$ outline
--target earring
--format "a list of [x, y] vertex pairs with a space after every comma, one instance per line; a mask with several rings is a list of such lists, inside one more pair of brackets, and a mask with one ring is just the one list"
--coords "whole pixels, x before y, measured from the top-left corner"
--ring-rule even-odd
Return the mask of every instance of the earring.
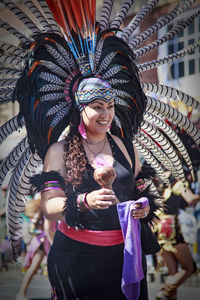
[[87, 139], [87, 136], [84, 124], [82, 120], [82, 119], [81, 117], [81, 121], [78, 127], [78, 130], [81, 135], [83, 138], [83, 139]]

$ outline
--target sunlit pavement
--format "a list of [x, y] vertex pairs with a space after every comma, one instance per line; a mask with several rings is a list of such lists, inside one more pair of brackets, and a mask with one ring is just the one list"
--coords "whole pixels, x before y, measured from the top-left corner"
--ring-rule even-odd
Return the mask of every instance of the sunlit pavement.
[[[22, 275], [19, 268], [13, 268], [6, 271], [4, 270], [0, 272], [0, 300], [14, 300], [19, 288], [23, 276]], [[29, 287], [27, 297], [31, 300], [50, 300], [50, 285], [47, 276], [36, 274], [33, 279]], [[178, 293], [178, 300], [200, 300], [200, 275], [194, 276], [187, 281], [184, 285], [179, 288]], [[154, 275], [154, 281], [150, 281], [153, 280], [149, 274], [148, 276], [149, 300], [155, 300], [155, 296], [161, 287], [162, 286], [160, 274]], [[109, 300], [114, 300], [113, 298]]]
[[[23, 276], [19, 268], [13, 268], [12, 270], [0, 272], [0, 300], [15, 300], [16, 295], [19, 290], [19, 289]], [[35, 300], [50, 300], [50, 285], [47, 276], [36, 274], [30, 284], [27, 295], [28, 299]]]

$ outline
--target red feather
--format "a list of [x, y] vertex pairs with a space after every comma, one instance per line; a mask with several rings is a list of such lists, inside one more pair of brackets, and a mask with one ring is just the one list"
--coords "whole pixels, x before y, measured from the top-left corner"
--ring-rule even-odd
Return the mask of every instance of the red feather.
[[96, 14], [96, 0], [89, 0], [90, 4], [90, 10], [91, 14], [92, 24], [93, 28], [95, 28]]
[[66, 17], [65, 17], [62, 4], [62, 0], [46, 0], [47, 3], [57, 23], [63, 32], [67, 37], [69, 39], [68, 29], [68, 25], [66, 21]]
[[73, 8], [71, 4], [71, 1], [66, 0], [65, 2], [65, 0], [61, 0], [62, 6], [65, 13], [66, 22], [68, 25], [69, 30], [71, 31], [73, 29], [77, 34], [77, 24], [74, 14]]
[[56, 21], [61, 28], [65, 35], [70, 39], [70, 33], [72, 30], [78, 34], [81, 34], [82, 38], [91, 37], [95, 30], [96, 5], [96, 0], [46, 0], [47, 3], [51, 11], [54, 16]]

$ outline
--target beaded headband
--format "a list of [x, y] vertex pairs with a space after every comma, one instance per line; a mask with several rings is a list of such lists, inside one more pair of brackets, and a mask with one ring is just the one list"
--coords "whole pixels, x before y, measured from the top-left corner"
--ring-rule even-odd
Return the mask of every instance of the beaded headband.
[[81, 81], [81, 82], [76, 93], [75, 94], [75, 98], [77, 106], [80, 112], [81, 111], [85, 108], [86, 105], [97, 99], [102, 99], [108, 102], [112, 100], [114, 100], [116, 95], [114, 90], [110, 85], [109, 83], [98, 78], [89, 78]]

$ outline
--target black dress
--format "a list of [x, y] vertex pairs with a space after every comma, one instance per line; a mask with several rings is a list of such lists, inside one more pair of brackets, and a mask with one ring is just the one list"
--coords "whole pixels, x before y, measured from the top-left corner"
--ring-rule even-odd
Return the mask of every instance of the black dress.
[[[48, 256], [48, 273], [53, 293], [52, 299], [59, 299], [104, 300], [121, 300], [126, 299], [121, 290], [121, 280], [123, 261], [123, 250], [124, 244], [112, 246], [96, 246], [76, 241], [68, 237], [58, 230], [56, 231], [54, 241]], [[132, 170], [130, 165], [124, 155], [110, 135], [107, 136], [112, 149], [114, 160], [114, 166], [117, 175], [113, 185], [113, 189], [120, 202], [134, 199], [134, 166]], [[116, 205], [104, 210], [96, 210], [83, 212], [81, 215], [81, 222], [87, 229], [96, 230], [113, 230], [120, 229], [120, 225]], [[88, 163], [84, 176], [82, 184], [78, 188], [79, 193], [90, 192], [101, 187], [93, 179], [93, 167]], [[146, 278], [141, 281], [141, 289], [140, 300], [148, 300]], [[143, 254], [143, 263], [144, 273], [146, 273], [146, 261]], [[130, 147], [132, 147], [131, 143], [126, 140]]]

